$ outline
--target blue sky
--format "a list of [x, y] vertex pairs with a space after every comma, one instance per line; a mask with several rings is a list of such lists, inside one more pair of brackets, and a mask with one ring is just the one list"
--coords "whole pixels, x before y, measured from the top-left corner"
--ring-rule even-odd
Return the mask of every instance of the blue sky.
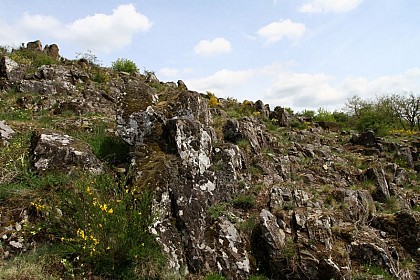
[[386, 94], [409, 92], [420, 93], [420, 6], [416, 0], [146, 0], [119, 1], [99, 0], [81, 1], [21, 0], [1, 0], [0, 21], [0, 45], [18, 46], [22, 43], [39, 39], [44, 44], [58, 43], [62, 56], [73, 59], [77, 53], [92, 51], [106, 67], [119, 57], [133, 60], [142, 69], [153, 70], [161, 81], [176, 81], [181, 78], [190, 89], [202, 92], [210, 91], [221, 97], [231, 97], [240, 100], [262, 100], [273, 108], [278, 105], [292, 108], [296, 111], [321, 108], [332, 110], [341, 109], [348, 98], [355, 94], [367, 99]]

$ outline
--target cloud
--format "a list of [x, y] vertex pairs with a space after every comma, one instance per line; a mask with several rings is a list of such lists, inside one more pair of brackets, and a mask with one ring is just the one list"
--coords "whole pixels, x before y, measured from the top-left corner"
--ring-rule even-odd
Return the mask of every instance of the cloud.
[[15, 24], [2, 24], [2, 31], [0, 31], [0, 43], [17, 43], [47, 37], [52, 40], [67, 42], [78, 45], [83, 48], [98, 52], [107, 53], [125, 46], [131, 43], [133, 37], [138, 33], [147, 31], [151, 28], [152, 23], [147, 17], [136, 11], [133, 4], [119, 5], [110, 15], [100, 13], [73, 21], [73, 22], [66, 24], [51, 16], [39, 15], [32, 15], [28, 13], [23, 14], [22, 18], [17, 20]]
[[212, 56], [220, 54], [227, 53], [231, 52], [231, 43], [227, 40], [224, 38], [220, 37], [212, 40], [201, 40], [194, 48], [195, 53], [199, 55], [206, 56]]
[[303, 108], [314, 109], [321, 107], [326, 108], [330, 108], [342, 103], [345, 93], [330, 85], [334, 78], [323, 73], [303, 73], [283, 72], [275, 77], [274, 82], [267, 88], [265, 97], [269, 103], [271, 103], [300, 110]]
[[290, 107], [295, 111], [301, 111], [305, 109], [317, 110], [319, 108], [324, 108], [331, 111], [342, 109], [347, 99], [356, 94], [365, 99], [371, 99], [376, 97], [395, 93], [408, 92], [420, 93], [420, 68], [412, 68], [403, 73], [396, 75], [386, 75], [371, 79], [363, 77], [346, 77], [342, 79], [323, 73], [309, 73], [292, 71], [296, 65], [292, 62], [286, 62], [282, 64], [273, 64], [258, 68], [236, 71], [224, 69], [202, 78], [186, 80], [188, 87], [199, 92], [211, 91], [220, 97], [233, 97], [239, 100], [249, 99], [255, 101], [259, 99], [273, 107], [277, 106]]
[[244, 84], [252, 78], [254, 74], [252, 70], [234, 71], [226, 69], [218, 71], [211, 75], [207, 77], [200, 78], [187, 80], [186, 82], [189, 87], [194, 90], [203, 92], [208, 91], [216, 92], [220, 97], [227, 97], [230, 90], [236, 87], [240, 88], [239, 87]]
[[271, 23], [261, 28], [257, 32], [257, 34], [266, 40], [268, 44], [277, 42], [286, 38], [293, 40], [297, 40], [301, 38], [304, 34], [306, 30], [305, 25], [301, 23], [297, 23], [293, 22], [289, 19], [283, 20], [284, 19]]
[[169, 79], [179, 79], [184, 75], [188, 74], [192, 72], [192, 69], [187, 67], [182, 69], [168, 67], [164, 67], [158, 71], [159, 75]]
[[339, 0], [341, 1], [333, 0], [312, 0], [312, 2], [304, 4], [298, 8], [299, 12], [306, 13], [329, 13], [327, 12], [338, 13], [347, 12], [354, 9], [361, 4], [362, 0]]

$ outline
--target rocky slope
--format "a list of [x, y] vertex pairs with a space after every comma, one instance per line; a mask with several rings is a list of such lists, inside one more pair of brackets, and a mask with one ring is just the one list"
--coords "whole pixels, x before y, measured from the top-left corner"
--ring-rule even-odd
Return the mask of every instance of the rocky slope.
[[[118, 163], [119, 172], [130, 170], [130, 180], [133, 185], [144, 186], [153, 191], [152, 211], [155, 218], [150, 228], [167, 259], [167, 267], [181, 279], [216, 272], [229, 279], [247, 279], [252, 275], [263, 275], [270, 279], [370, 279], [379, 275], [385, 279], [420, 279], [420, 208], [419, 167], [420, 135], [378, 138], [371, 132], [359, 134], [341, 132], [332, 125], [309, 123], [301, 130], [289, 127], [292, 120], [304, 122], [279, 107], [272, 110], [260, 101], [239, 103], [234, 100], [216, 99], [212, 95], [189, 91], [181, 80], [178, 84], [160, 82], [152, 73], [140, 74], [115, 73], [108, 69], [93, 66], [85, 60], [62, 62], [58, 64], [40, 66], [32, 72], [6, 55], [0, 61], [0, 88], [4, 93], [14, 91], [19, 96], [11, 106], [35, 112], [46, 111], [59, 115], [69, 111], [79, 117], [56, 123], [53, 128], [33, 127], [22, 122], [11, 121], [0, 124], [1, 137], [7, 141], [12, 130], [34, 130], [30, 151], [31, 167], [39, 174], [48, 171], [82, 169], [97, 173], [103, 172], [103, 164], [84, 142], [62, 132], [71, 127], [89, 127], [93, 114], [102, 121], [115, 120], [114, 132], [130, 146], [130, 158]], [[3, 251], [19, 251], [4, 240]], [[92, 80], [96, 73], [105, 78], [98, 83]], [[7, 224], [6, 214], [2, 214], [2, 229]], [[3, 177], [2, 183], [14, 179]]]

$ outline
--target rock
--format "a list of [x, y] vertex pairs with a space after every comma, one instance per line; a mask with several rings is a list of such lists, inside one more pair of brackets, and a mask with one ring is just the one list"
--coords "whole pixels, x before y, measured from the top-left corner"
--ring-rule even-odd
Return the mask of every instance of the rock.
[[269, 114], [270, 119], [275, 120], [276, 124], [283, 127], [287, 127], [289, 126], [291, 121], [291, 117], [289, 113], [286, 109], [279, 106], [274, 107], [274, 111], [270, 112], [270, 116]]
[[375, 147], [378, 142], [373, 131], [372, 130], [368, 130], [368, 131], [362, 133], [358, 135], [353, 135], [350, 142], [356, 145], [362, 145], [366, 147]]
[[0, 139], [7, 139], [5, 140], [11, 139], [15, 131], [3, 121], [0, 120]]
[[267, 118], [269, 118], [270, 114], [270, 109], [269, 104], [264, 104], [261, 100], [257, 100], [259, 101], [256, 101], [254, 106], [256, 111], [260, 113], [262, 117]]
[[19, 64], [10, 58], [6, 56], [4, 56], [0, 58], [0, 78], [4, 78], [10, 80], [14, 80], [14, 72], [19, 68]]
[[56, 44], [52, 44], [50, 45], [45, 45], [43, 52], [54, 59], [58, 61], [60, 58], [59, 49], [57, 45]]
[[376, 186], [376, 190], [373, 192], [372, 197], [376, 200], [382, 202], [384, 202], [390, 198], [390, 192], [389, 187], [384, 170], [381, 165], [377, 167], [372, 167], [367, 169], [362, 176], [366, 180], [373, 180]]
[[88, 145], [81, 141], [67, 135], [54, 132], [34, 132], [31, 139], [30, 164], [32, 169], [38, 173], [45, 173], [55, 171], [70, 173], [75, 169], [87, 170], [96, 174], [101, 173], [103, 168], [101, 162], [97, 159]]
[[29, 50], [42, 52], [43, 51], [42, 44], [40, 40], [35, 40], [37, 41], [29, 42], [28, 41], [26, 48]]
[[262, 230], [262, 237], [268, 245], [270, 257], [274, 259], [278, 256], [285, 245], [285, 240], [286, 236], [285, 232], [281, 229], [277, 223], [277, 218], [267, 210], [263, 209], [260, 213], [259, 217]]
[[396, 159], [401, 161], [402, 159], [404, 165], [411, 168], [414, 168], [414, 162], [412, 153], [409, 147], [403, 147], [399, 149], [398, 148], [396, 155]]
[[339, 125], [335, 122], [321, 121], [317, 122], [316, 122], [319, 126], [325, 130], [330, 131], [336, 132], [340, 130], [340, 129]]
[[177, 85], [179, 90], [183, 91], [187, 91], [188, 89], [184, 82], [182, 80], [178, 80]]

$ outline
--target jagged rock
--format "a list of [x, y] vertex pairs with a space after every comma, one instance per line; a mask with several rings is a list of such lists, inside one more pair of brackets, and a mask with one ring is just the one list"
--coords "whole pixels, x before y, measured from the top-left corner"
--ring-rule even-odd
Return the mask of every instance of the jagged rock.
[[270, 112], [270, 116], [269, 114], [270, 119], [274, 119], [277, 125], [284, 127], [288, 127], [289, 126], [291, 121], [291, 117], [289, 113], [286, 109], [279, 106], [274, 107], [274, 111]]
[[216, 223], [214, 234], [219, 238], [215, 239], [210, 239], [206, 246], [206, 250], [205, 267], [217, 267], [219, 273], [230, 279], [244, 279], [248, 278], [251, 270], [251, 266], [247, 251], [243, 248], [244, 241], [237, 229], [227, 218], [221, 216]]
[[405, 165], [411, 168], [414, 168], [414, 162], [412, 153], [409, 147], [403, 147], [399, 149], [398, 150], [396, 154], [396, 158], [403, 161]]
[[21, 92], [29, 92], [36, 93], [44, 95], [53, 95], [57, 94], [57, 91], [55, 87], [57, 85], [53, 82], [55, 81], [47, 80], [49, 81], [28, 80], [22, 80], [18, 86], [18, 91]]
[[320, 122], [316, 122], [319, 126], [325, 130], [329, 131], [333, 131], [335, 132], [339, 131], [340, 127], [339, 126], [336, 122], [322, 121], [318, 121]]
[[178, 80], [177, 85], [179, 90], [186, 91], [188, 90], [187, 86], [185, 84], [182, 80]]
[[257, 100], [259, 101], [256, 101], [254, 107], [255, 105], [255, 110], [258, 112], [260, 112], [261, 116], [265, 118], [269, 118], [270, 116], [270, 109], [269, 104], [264, 104], [261, 100]]
[[58, 61], [60, 59], [59, 48], [56, 44], [53, 44], [49, 45], [45, 45], [43, 52], [54, 59]]
[[[190, 171], [194, 176], [198, 174], [203, 174], [211, 165], [212, 140], [208, 132], [204, 130], [199, 122], [186, 119], [172, 119], [167, 122], [167, 126], [170, 143], [173, 143], [182, 162]], [[209, 186], [209, 190], [212, 191], [214, 186], [212, 187]]]
[[373, 180], [376, 186], [376, 189], [372, 195], [374, 199], [383, 202], [389, 199], [390, 197], [390, 192], [388, 182], [387, 182], [385, 173], [383, 168], [379, 165], [380, 166], [368, 168], [364, 173], [362, 176], [366, 180]]
[[284, 231], [280, 228], [277, 222], [277, 218], [272, 214], [268, 211], [263, 208], [259, 215], [262, 232], [262, 238], [266, 241], [269, 248], [269, 252], [270, 256], [274, 259], [278, 256], [285, 245], [285, 241], [286, 235]]
[[13, 72], [19, 68], [19, 64], [10, 58], [6, 56], [4, 56], [0, 58], [0, 78], [4, 78], [12, 80], [14, 80], [13, 77]]
[[11, 138], [15, 132], [14, 130], [3, 121], [0, 120], [0, 139], [5, 139], [7, 140]]
[[102, 164], [95, 156], [88, 145], [81, 141], [67, 135], [54, 132], [34, 132], [31, 139], [30, 163], [33, 170], [39, 173], [44, 173], [54, 171], [67, 172], [71, 172], [76, 168], [90, 171], [94, 173], [98, 173], [102, 172]]
[[375, 147], [378, 142], [373, 131], [372, 130], [368, 130], [368, 131], [362, 133], [358, 135], [353, 135], [351, 139], [351, 142], [356, 145], [362, 145], [366, 147]]
[[397, 270], [393, 260], [388, 251], [380, 246], [372, 242], [363, 242], [354, 241], [351, 245], [351, 253], [350, 255], [353, 260], [356, 260], [362, 264], [367, 264], [374, 265], [386, 268], [387, 272], [394, 276], [397, 276]]
[[414, 256], [420, 259], [420, 254], [419, 250], [420, 246], [420, 214], [415, 212], [411, 212], [404, 210], [391, 215], [376, 215], [372, 222], [372, 225], [380, 230], [384, 231], [398, 238], [398, 242], [400, 242], [403, 247]]
[[369, 191], [365, 190], [354, 190], [340, 189], [335, 191], [334, 192], [334, 196], [338, 202], [342, 202], [344, 206], [343, 209], [343, 221], [353, 222], [357, 224], [364, 225], [375, 215], [376, 209], [374, 201]]
[[43, 51], [42, 44], [40, 40], [35, 40], [37, 41], [29, 42], [28, 41], [26, 48], [29, 50], [42, 52]]

